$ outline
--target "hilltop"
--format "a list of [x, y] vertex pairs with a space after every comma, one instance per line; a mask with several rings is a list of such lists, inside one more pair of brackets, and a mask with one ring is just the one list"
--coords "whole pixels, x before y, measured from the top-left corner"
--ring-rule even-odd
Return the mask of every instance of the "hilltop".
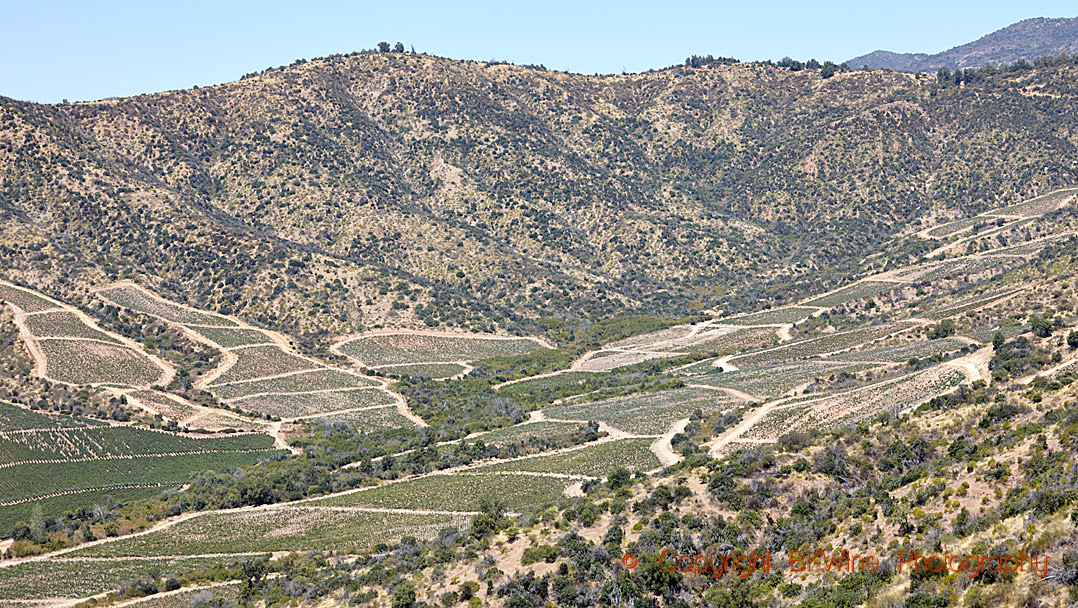
[[899, 53], [879, 50], [851, 59], [846, 63], [855, 68], [887, 69], [910, 72], [933, 72], [942, 67], [953, 69], [977, 68], [989, 65], [998, 66], [1010, 64], [1020, 60], [1031, 61], [1039, 57], [1058, 55], [1062, 53], [1075, 54], [1078, 50], [1078, 18], [1033, 18], [1018, 22], [989, 34], [975, 41], [934, 54], [918, 53]]

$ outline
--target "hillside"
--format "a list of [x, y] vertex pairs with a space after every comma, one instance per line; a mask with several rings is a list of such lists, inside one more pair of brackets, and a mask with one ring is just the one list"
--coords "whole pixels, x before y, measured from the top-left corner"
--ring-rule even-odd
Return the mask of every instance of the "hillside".
[[760, 64], [718, 64], [635, 75], [594, 77], [401, 53], [365, 53], [300, 63], [224, 85], [101, 102], [46, 106], [5, 99], [0, 104], [0, 186], [3, 272], [67, 300], [85, 301], [87, 284], [135, 278], [166, 295], [296, 336], [304, 348], [372, 326], [446, 326], [488, 331], [541, 331], [535, 321], [549, 315], [590, 322], [616, 312], [679, 315], [709, 309], [744, 310], [761, 301], [775, 304], [861, 272], [859, 258], [930, 218], [977, 212], [1075, 181], [1074, 64], [1008, 71], [962, 87], [943, 87], [933, 78], [857, 70], [823, 78], [818, 70], [792, 70]]
[[999, 66], [1010, 64], [1020, 60], [1031, 61], [1039, 57], [1078, 53], [1078, 18], [1033, 18], [1018, 22], [987, 35], [975, 41], [934, 54], [918, 53], [897, 53], [879, 50], [848, 60], [848, 65], [858, 68], [886, 69], [909, 72], [933, 72], [942, 67], [953, 69], [977, 68], [988, 65]]

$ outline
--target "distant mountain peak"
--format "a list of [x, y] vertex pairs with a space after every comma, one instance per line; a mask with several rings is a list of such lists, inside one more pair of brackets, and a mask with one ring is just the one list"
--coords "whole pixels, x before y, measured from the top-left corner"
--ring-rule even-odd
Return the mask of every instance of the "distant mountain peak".
[[848, 60], [850, 67], [886, 68], [899, 71], [916, 72], [935, 71], [941, 67], [958, 68], [973, 68], [991, 64], [998, 65], [1008, 64], [1021, 59], [1031, 60], [1037, 57], [1067, 53], [1078, 53], [1078, 18], [1045, 18], [1041, 17], [1023, 20], [989, 34], [977, 40], [936, 54], [914, 53], [899, 53], [883, 50], [879, 50]]

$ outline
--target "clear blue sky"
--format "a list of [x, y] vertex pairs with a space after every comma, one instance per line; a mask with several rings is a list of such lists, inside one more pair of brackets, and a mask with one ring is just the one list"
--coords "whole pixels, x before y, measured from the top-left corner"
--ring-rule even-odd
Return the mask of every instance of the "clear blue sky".
[[374, 47], [379, 40], [400, 41], [421, 51], [454, 58], [499, 59], [585, 73], [633, 72], [668, 66], [694, 53], [732, 56], [743, 60], [793, 58], [842, 61], [873, 50], [937, 52], [968, 41], [1024, 18], [1076, 16], [1074, 1], [962, 2], [909, 0], [882, 4], [870, 1], [798, 2], [743, 0], [736, 2], [597, 2], [552, 0], [544, 2], [430, 2], [417, 0], [366, 2], [241, 2], [186, 0], [176, 2], [0, 0], [0, 11], [6, 24], [0, 43], [0, 95], [41, 102], [96, 99], [212, 84], [238, 79], [242, 74], [307, 58]]

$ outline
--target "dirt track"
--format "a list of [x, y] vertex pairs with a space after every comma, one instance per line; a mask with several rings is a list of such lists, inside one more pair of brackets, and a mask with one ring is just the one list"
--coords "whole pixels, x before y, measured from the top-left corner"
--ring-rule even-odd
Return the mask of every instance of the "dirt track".
[[664, 466], [669, 466], [680, 461], [681, 457], [673, 451], [671, 441], [675, 435], [684, 431], [690, 420], [688, 417], [677, 421], [671, 426], [669, 430], [657, 439], [651, 446], [651, 451], [657, 456]]

